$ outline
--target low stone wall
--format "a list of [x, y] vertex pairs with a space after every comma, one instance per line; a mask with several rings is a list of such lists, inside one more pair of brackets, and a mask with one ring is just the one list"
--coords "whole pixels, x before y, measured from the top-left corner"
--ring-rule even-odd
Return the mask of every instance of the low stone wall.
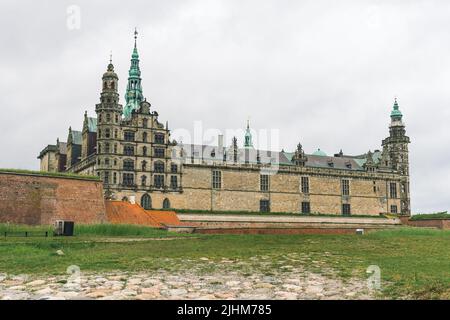
[[[245, 215], [194, 214], [193, 214], [178, 214], [179, 219], [183, 224], [197, 227], [196, 232], [201, 233], [276, 233], [282, 234], [307, 233], [355, 233], [357, 229], [385, 229], [400, 226], [401, 223], [399, 219], [362, 218], [334, 217], [289, 216], [267, 216]], [[226, 231], [219, 232], [218, 230], [226, 230]]]
[[52, 177], [35, 174], [9, 173], [0, 172], [0, 223], [7, 223], [33, 225], [48, 225], [53, 224], [55, 220], [69, 220], [77, 223], [88, 224], [101, 223], [106, 221], [102, 182], [93, 180], [59, 177]]
[[415, 227], [434, 228], [436, 228], [446, 230], [450, 230], [450, 219], [442, 219], [412, 220], [409, 218], [402, 218], [402, 222], [403, 224]]
[[[285, 235], [304, 234], [328, 234], [332, 235], [351, 234], [356, 234], [357, 229], [355, 228], [340, 227], [332, 228], [317, 228], [304, 227], [300, 228], [216, 228], [218, 229], [210, 228], [197, 228], [194, 233], [205, 234], [281, 234]], [[378, 228], [372, 228], [368, 229], [363, 229], [365, 233], [377, 230], [384, 229], [384, 228], [376, 229]]]

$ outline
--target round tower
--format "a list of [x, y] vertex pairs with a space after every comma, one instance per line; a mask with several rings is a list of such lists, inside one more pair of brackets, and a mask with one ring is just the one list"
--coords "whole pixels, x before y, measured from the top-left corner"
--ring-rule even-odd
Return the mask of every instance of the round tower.
[[118, 77], [114, 70], [111, 57], [107, 70], [103, 75], [102, 80], [102, 90], [100, 98], [100, 103], [96, 105], [97, 121], [97, 157], [96, 162], [97, 174], [103, 179], [105, 188], [105, 193], [108, 194], [110, 186], [119, 184], [120, 179], [119, 174], [119, 145], [117, 141], [121, 136], [120, 124], [122, 113], [122, 107], [119, 103], [118, 84]]

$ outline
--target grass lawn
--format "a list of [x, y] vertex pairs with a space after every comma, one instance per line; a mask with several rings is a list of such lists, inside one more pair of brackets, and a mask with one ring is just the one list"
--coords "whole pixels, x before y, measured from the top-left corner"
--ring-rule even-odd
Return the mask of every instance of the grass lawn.
[[[23, 227], [0, 225], [0, 273], [16, 274], [64, 274], [68, 265], [77, 265], [85, 272], [103, 272], [120, 270], [137, 271], [165, 269], [170, 270], [189, 268], [190, 264], [202, 263], [200, 258], [205, 257], [218, 261], [224, 258], [254, 261], [257, 256], [271, 256], [272, 265], [263, 270], [255, 264], [255, 272], [270, 273], [270, 268], [279, 268], [287, 254], [294, 253], [307, 257], [307, 260], [297, 262], [313, 272], [320, 272], [322, 267], [332, 268], [342, 277], [356, 276], [367, 277], [365, 270], [371, 265], [378, 265], [381, 269], [383, 295], [388, 298], [435, 298], [450, 299], [450, 232], [438, 230], [406, 228], [371, 233], [363, 236], [349, 235], [188, 235], [170, 234], [164, 231], [144, 227], [122, 226], [77, 226], [76, 231], [77, 236], [70, 238], [6, 238], [1, 236], [6, 230], [23, 231]], [[38, 232], [46, 231], [46, 227], [26, 228]], [[144, 240], [135, 242], [121, 241], [128, 238]], [[56, 250], [63, 250], [64, 256], [57, 255]]]

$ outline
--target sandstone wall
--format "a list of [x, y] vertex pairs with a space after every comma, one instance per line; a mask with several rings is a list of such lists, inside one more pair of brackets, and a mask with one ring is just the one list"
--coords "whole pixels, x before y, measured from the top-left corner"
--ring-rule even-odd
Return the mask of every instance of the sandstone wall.
[[[213, 168], [222, 172], [222, 188], [218, 190], [212, 189], [212, 167], [204, 166], [184, 165], [182, 175], [182, 193], [156, 191], [148, 192], [152, 199], [152, 208], [161, 210], [164, 199], [169, 199], [172, 208], [176, 209], [257, 212], [260, 210], [260, 200], [269, 200], [271, 212], [283, 212], [300, 213], [302, 201], [310, 202], [311, 212], [316, 213], [342, 215], [342, 203], [350, 203], [352, 215], [377, 215], [390, 213], [391, 205], [396, 205], [400, 211], [400, 198], [390, 199], [386, 185], [391, 182], [398, 182], [398, 177], [393, 175], [378, 173], [330, 171], [328, 175], [322, 173], [325, 171], [312, 168], [304, 168], [296, 172], [286, 172], [280, 171], [270, 176], [269, 191], [260, 191], [260, 171], [243, 168]], [[145, 191], [124, 190], [117, 193], [116, 198], [120, 200], [124, 197], [135, 196], [138, 204]], [[350, 196], [341, 196], [341, 179], [348, 179], [350, 183]], [[301, 191], [300, 181], [303, 175], [309, 177], [309, 193], [304, 195]]]
[[59, 178], [28, 174], [6, 173], [0, 173], [0, 223], [9, 223], [35, 225], [43, 224], [44, 225], [52, 224], [56, 220], [66, 220], [75, 221], [75, 223], [92, 224], [106, 221], [102, 182], [97, 181], [67, 178]]

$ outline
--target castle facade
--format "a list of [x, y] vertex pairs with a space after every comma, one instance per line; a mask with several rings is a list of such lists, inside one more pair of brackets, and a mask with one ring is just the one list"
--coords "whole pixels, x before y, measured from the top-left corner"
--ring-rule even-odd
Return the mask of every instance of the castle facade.
[[346, 155], [341, 152], [330, 156], [320, 150], [307, 155], [300, 143], [293, 152], [259, 150], [253, 147], [251, 132], [249, 125], [243, 140], [245, 144], [240, 148], [235, 137], [231, 146], [225, 146], [221, 135], [216, 146], [177, 143], [171, 139], [168, 125], [160, 122], [159, 115], [144, 97], [141, 82], [140, 63], [135, 34], [135, 43], [130, 66], [124, 106], [119, 103], [118, 78], [111, 60], [102, 78], [102, 89], [99, 103], [95, 106], [96, 117], [90, 117], [85, 113], [82, 131], [69, 129], [67, 141], [49, 145], [43, 149], [39, 156], [42, 171], [66, 172], [99, 176], [104, 182], [105, 197], [109, 199], [126, 200], [133, 198], [146, 209], [180, 209], [210, 211], [271, 212], [285, 212], [303, 214], [367, 215], [394, 214], [410, 215], [410, 190], [408, 146], [410, 140], [406, 133], [398, 103], [394, 103], [388, 137], [382, 141], [381, 149], [358, 155]]

